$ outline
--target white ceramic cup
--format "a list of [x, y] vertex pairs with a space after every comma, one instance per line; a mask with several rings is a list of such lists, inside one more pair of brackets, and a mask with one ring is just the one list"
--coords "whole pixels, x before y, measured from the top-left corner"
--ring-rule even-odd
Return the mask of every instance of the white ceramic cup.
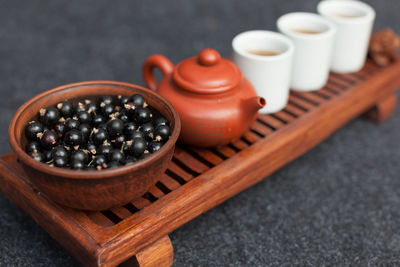
[[[290, 82], [292, 66], [292, 60], [294, 52], [294, 46], [290, 39], [278, 33], [261, 30], [254, 30], [238, 34], [232, 41], [233, 55], [233, 61], [241, 70], [243, 75], [252, 83], [258, 95], [265, 98], [267, 103], [265, 107], [259, 111], [262, 113], [274, 113], [284, 108], [287, 104], [290, 87]], [[276, 55], [266, 56], [256, 55], [248, 51], [267, 51], [276, 53]]]
[[[301, 12], [289, 13], [280, 17], [277, 22], [277, 26], [280, 32], [288, 36], [294, 43], [296, 51], [294, 56], [292, 80], [291, 85], [292, 89], [302, 91], [314, 91], [323, 87], [326, 83], [328, 78], [332, 55], [335, 34], [336, 30], [335, 26], [326, 19], [316, 14]], [[303, 33], [307, 31], [310, 33]]]
[[373, 8], [363, 2], [352, 0], [326, 0], [319, 3], [317, 8], [319, 13], [334, 23], [337, 28], [337, 33], [335, 39], [335, 45], [331, 68], [333, 72], [346, 73], [357, 72], [362, 68], [365, 62], [367, 53], [368, 46], [375, 16], [375, 12]]

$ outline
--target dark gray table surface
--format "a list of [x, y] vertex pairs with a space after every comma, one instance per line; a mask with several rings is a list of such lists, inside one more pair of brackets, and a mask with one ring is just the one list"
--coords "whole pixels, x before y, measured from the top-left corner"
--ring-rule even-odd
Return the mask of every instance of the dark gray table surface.
[[[400, 109], [388, 122], [379, 126], [361, 118], [354, 120], [320, 145], [263, 181], [180, 228], [170, 235], [175, 251], [175, 266], [317, 266], [326, 265], [351, 266], [400, 265], [400, 141]], [[38, 93], [62, 84], [83, 80], [106, 79], [142, 84], [141, 66], [146, 57], [155, 53], [161, 53], [169, 57], [174, 63], [198, 53], [202, 48], [211, 47], [218, 49], [225, 56], [231, 53], [230, 41], [236, 33], [251, 29], [275, 29], [275, 21], [283, 13], [294, 11], [315, 11], [317, 1], [285, 1], [281, 0], [249, 1], [187, 1], [183, 0], [163, 1], [66, 1], [56, 0], [40, 1], [0, 0], [0, 9], [0, 153], [10, 152], [7, 135], [9, 121], [19, 105]], [[79, 266], [75, 259], [16, 206], [0, 194], [0, 266]], [[376, 30], [387, 26], [399, 30], [400, 18], [400, 0], [370, 1], [377, 11]]]

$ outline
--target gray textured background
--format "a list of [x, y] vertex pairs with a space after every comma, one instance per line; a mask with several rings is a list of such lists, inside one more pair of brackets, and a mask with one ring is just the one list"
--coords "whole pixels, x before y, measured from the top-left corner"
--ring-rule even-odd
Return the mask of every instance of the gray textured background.
[[[351, 266], [400, 265], [400, 182], [399, 178], [400, 164], [400, 110], [387, 123], [379, 127], [363, 119], [356, 119], [316, 148], [260, 183], [194, 220], [170, 235], [175, 246], [175, 266], [257, 266], [328, 265]], [[198, 52], [205, 47], [217, 48], [224, 56], [231, 52], [230, 41], [235, 34], [248, 29], [275, 29], [275, 20], [283, 13], [293, 11], [315, 11], [316, 1], [286, 1], [280, 0], [248, 1], [187, 1], [183, 0], [165, 1], [64, 1], [58, 0], [38, 1], [0, 0], [0, 93], [0, 153], [10, 152], [7, 137], [8, 123], [19, 105], [38, 93], [62, 84], [78, 81], [97, 79], [117, 80], [141, 84], [141, 65], [146, 57], [154, 53], [166, 54], [175, 63]], [[0, 266], [80, 266], [69, 254], [27, 216], [0, 194]], [[400, 0], [371, 1], [377, 12], [376, 28], [389, 27], [399, 29]]]

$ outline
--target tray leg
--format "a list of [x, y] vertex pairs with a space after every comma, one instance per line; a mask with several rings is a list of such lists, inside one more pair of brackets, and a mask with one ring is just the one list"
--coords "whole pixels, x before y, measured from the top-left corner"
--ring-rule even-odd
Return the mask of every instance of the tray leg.
[[366, 117], [372, 121], [377, 123], [381, 123], [387, 120], [394, 111], [396, 107], [397, 103], [397, 95], [394, 93], [378, 101], [373, 108], [372, 108], [364, 114], [365, 116]]
[[173, 261], [173, 247], [168, 235], [166, 235], [152, 244], [138, 252], [135, 256], [129, 259], [123, 263], [118, 266], [120, 267], [168, 267], [172, 265]]

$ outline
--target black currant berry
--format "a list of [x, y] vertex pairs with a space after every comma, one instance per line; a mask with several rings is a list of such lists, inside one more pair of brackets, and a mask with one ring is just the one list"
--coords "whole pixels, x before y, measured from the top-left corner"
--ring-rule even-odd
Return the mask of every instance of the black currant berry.
[[107, 105], [101, 106], [101, 108], [102, 114], [107, 118], [113, 113], [115, 112], [115, 108], [114, 105], [110, 104], [105, 104]]
[[118, 98], [119, 104], [119, 105], [123, 107], [123, 106], [129, 102], [129, 97], [127, 96], [122, 96], [120, 95], [116, 98]]
[[36, 152], [40, 152], [41, 148], [39, 142], [35, 141], [31, 141], [33, 142], [29, 142], [26, 146], [25, 151], [29, 154], [30, 154], [36, 151]]
[[137, 158], [130, 156], [128, 156], [123, 162], [124, 165], [130, 164], [136, 162], [137, 160]]
[[53, 159], [52, 154], [52, 150], [47, 150], [43, 152], [43, 154], [45, 158], [45, 162], [47, 163], [52, 161]]
[[146, 108], [139, 108], [136, 110], [135, 117], [135, 121], [140, 124], [143, 124], [150, 121], [152, 116], [150, 109]]
[[133, 119], [136, 113], [136, 111], [138, 108], [138, 106], [132, 102], [128, 102], [128, 103], [124, 105], [125, 111], [127, 116], [131, 118], [132, 119]]
[[42, 123], [45, 125], [50, 127], [56, 124], [60, 118], [60, 114], [58, 110], [56, 108], [52, 107], [50, 107], [43, 109], [43, 108], [39, 111], [40, 121]]
[[125, 156], [121, 151], [117, 149], [113, 149], [110, 153], [109, 156], [109, 160], [110, 162], [114, 161], [117, 162], [122, 163], [122, 162], [125, 158]]
[[64, 157], [55, 157], [53, 162], [54, 166], [59, 167], [66, 167], [68, 163], [68, 158]]
[[150, 153], [146, 153], [146, 152], [142, 154], [139, 158], [140, 159], [144, 159], [150, 156], [152, 154]]
[[89, 159], [89, 155], [88, 154], [86, 150], [86, 152], [80, 149], [77, 150], [72, 152], [71, 155], [71, 162], [78, 161], [79, 161], [85, 164], [88, 163]]
[[101, 103], [105, 103], [103, 104], [107, 105], [113, 104], [113, 97], [111, 96], [103, 96], [101, 99]]
[[145, 140], [146, 139], [140, 138], [135, 138], [133, 141], [131, 153], [135, 156], [139, 156], [143, 154], [146, 149], [147, 144]]
[[81, 102], [80, 101], [76, 107], [75, 106], [74, 113], [77, 114], [82, 111], [86, 111], [86, 109], [85, 104], [84, 104]]
[[44, 132], [40, 140], [41, 145], [46, 149], [50, 149], [55, 146], [57, 145], [58, 141], [59, 140], [58, 135], [55, 131], [51, 130]]
[[100, 124], [104, 124], [106, 121], [104, 117], [104, 116], [98, 114], [94, 116], [92, 122], [92, 123], [94, 127], [98, 127]]
[[89, 113], [85, 111], [82, 111], [77, 114], [78, 121], [82, 124], [83, 123], [90, 124], [92, 121], [92, 117], [90, 113], [89, 115]]
[[150, 122], [143, 124], [140, 128], [146, 140], [150, 141], [151, 140], [154, 138], [154, 128], [152, 123]]
[[127, 142], [123, 143], [122, 152], [127, 155], [131, 153], [132, 146], [133, 142], [132, 140], [128, 140], [130, 141], [125, 141]]
[[69, 157], [69, 153], [64, 147], [59, 145], [59, 146], [54, 147], [51, 151], [52, 157], [53, 159], [57, 157], [62, 157], [67, 158]]
[[156, 128], [162, 125], [164, 125], [168, 126], [169, 123], [168, 120], [163, 117], [158, 117], [160, 118], [155, 119], [153, 123], [154, 127]]
[[133, 95], [130, 99], [130, 101], [134, 103], [139, 107], [145, 107], [145, 103], [146, 103], [145, 99], [142, 95], [138, 94]]
[[83, 138], [82, 132], [81, 132], [78, 130], [74, 129], [69, 131], [65, 134], [64, 140], [67, 145], [74, 146], [79, 146], [83, 144], [82, 142]]
[[120, 136], [115, 137], [115, 139], [111, 140], [112, 145], [116, 148], [121, 148], [122, 146], [125, 142], [125, 137], [124, 135], [120, 135]]
[[113, 162], [109, 162], [107, 165], [108, 168], [115, 168], [120, 166], [120, 163], [119, 163], [115, 161], [111, 161]]
[[26, 137], [30, 140], [38, 140], [40, 139], [38, 135], [38, 134], [42, 134], [44, 132], [44, 128], [41, 122], [32, 121], [30, 122], [29, 122], [25, 129], [25, 133]]
[[123, 133], [127, 136], [132, 136], [135, 131], [136, 131], [138, 127], [137, 126], [134, 122], [127, 122], [129, 123], [125, 123]]
[[54, 130], [55, 130], [59, 137], [60, 138], [62, 138], [66, 131], [66, 127], [64, 122], [60, 122], [58, 123], [54, 126]]
[[154, 142], [156, 141], [152, 142], [149, 145], [149, 150], [152, 154], [153, 153], [157, 151], [162, 147], [162, 143], [160, 142]]
[[78, 170], [82, 170], [86, 168], [86, 165], [81, 161], [71, 161], [71, 164], [70, 165], [71, 169]]
[[65, 101], [58, 104], [57, 103], [57, 108], [60, 113], [62, 117], [67, 118], [72, 117], [74, 111], [73, 107], [71, 103], [67, 101]]
[[87, 143], [87, 141], [92, 131], [92, 129], [89, 124], [83, 123], [84, 124], [80, 124], [79, 129], [81, 131], [84, 138]]
[[107, 167], [106, 163], [107, 163], [106, 157], [103, 155], [96, 155], [96, 156], [93, 160], [92, 164], [99, 169], [105, 168]]
[[155, 131], [155, 137], [156, 141], [163, 141], [163, 142], [167, 141], [171, 133], [170, 128], [170, 127], [166, 125], [162, 125], [158, 127], [157, 127]]
[[65, 121], [65, 131], [67, 132], [74, 129], [79, 129], [80, 123], [78, 120], [70, 118]]
[[98, 145], [102, 144], [107, 140], [108, 136], [108, 134], [106, 130], [102, 129], [94, 129], [93, 132], [92, 138], [95, 144]]
[[41, 162], [45, 162], [45, 157], [41, 152], [37, 151], [38, 152], [34, 152], [30, 154], [31, 157], [37, 161]]
[[106, 131], [107, 131], [107, 125], [108, 124], [104, 123], [102, 124], [101, 124], [96, 128], [101, 129], [102, 129]]
[[110, 137], [113, 138], [122, 134], [124, 129], [124, 123], [119, 119], [113, 119], [109, 121], [108, 120], [107, 127], [107, 131]]
[[128, 123], [129, 121], [130, 120], [128, 115], [127, 114], [125, 109], [122, 109], [119, 114], [118, 117], [119, 119], [125, 123]]
[[91, 114], [97, 114], [99, 110], [98, 111], [98, 107], [95, 103], [91, 102], [92, 103], [87, 103], [85, 106], [85, 111]]
[[113, 149], [114, 148], [110, 145], [107, 145], [104, 144], [100, 145], [97, 149], [97, 154], [103, 155], [107, 157], [108, 157], [108, 156]]
[[132, 140], [136, 138], [145, 138], [142, 132], [138, 131], [135, 132], [130, 136], [129, 137], [130, 140]]
[[92, 143], [88, 143], [86, 146], [86, 150], [89, 151], [90, 155], [96, 155], [97, 153], [97, 149], [96, 145]]

